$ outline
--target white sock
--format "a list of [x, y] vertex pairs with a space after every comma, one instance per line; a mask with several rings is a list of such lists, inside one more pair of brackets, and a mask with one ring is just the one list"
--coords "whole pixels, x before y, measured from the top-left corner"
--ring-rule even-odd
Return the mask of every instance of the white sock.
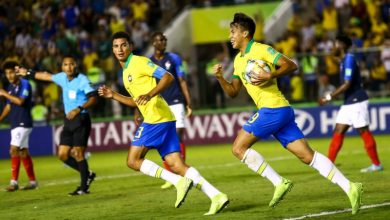
[[314, 155], [312, 162], [311, 161], [310, 166], [318, 170], [321, 175], [328, 179], [332, 182], [338, 185], [342, 188], [344, 192], [348, 194], [350, 189], [350, 182], [337, 168], [329, 159], [322, 154], [318, 152], [315, 152]]
[[177, 184], [181, 177], [182, 176], [180, 176], [169, 171], [159, 166], [153, 162], [149, 160], [145, 159], [141, 165], [140, 171], [145, 174], [153, 177], [162, 179], [171, 183], [175, 185]]
[[16, 180], [10, 180], [10, 185], [18, 185], [18, 181]]
[[221, 192], [217, 189], [206, 180], [201, 175], [195, 168], [191, 167], [186, 171], [185, 177], [186, 177], [192, 180], [194, 185], [195, 186], [207, 195], [210, 199], [220, 193]]
[[273, 169], [264, 159], [259, 153], [252, 149], [248, 149], [245, 153], [243, 158], [241, 162], [245, 163], [250, 169], [271, 181], [274, 186], [279, 185], [282, 181], [282, 177], [277, 173]]

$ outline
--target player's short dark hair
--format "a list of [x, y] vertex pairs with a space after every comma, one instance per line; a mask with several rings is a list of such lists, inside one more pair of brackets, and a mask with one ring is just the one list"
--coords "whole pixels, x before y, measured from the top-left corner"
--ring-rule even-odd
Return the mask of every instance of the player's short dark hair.
[[165, 38], [166, 40], [166, 37], [164, 33], [160, 31], [157, 31], [153, 33], [151, 37], [151, 40], [154, 41], [154, 38], [158, 36], [161, 36]]
[[72, 58], [76, 63], [77, 61], [77, 57], [75, 55], [69, 54], [65, 54], [62, 59], [63, 60], [66, 58]]
[[133, 40], [132, 42], [130, 35], [127, 33], [123, 31], [119, 31], [119, 32], [114, 33], [112, 37], [112, 41], [114, 41], [116, 39], [125, 38], [128, 42], [129, 44], [133, 44]]
[[3, 66], [3, 70], [12, 69], [14, 69], [17, 65], [18, 67], [18, 63], [14, 61], [7, 61]]
[[242, 27], [243, 29], [248, 31], [251, 38], [253, 37], [255, 32], [256, 26], [254, 20], [250, 17], [243, 13], [235, 13], [233, 21], [230, 24], [231, 27], [234, 26], [238, 25]]
[[350, 37], [344, 34], [340, 34], [336, 36], [336, 40], [340, 41], [341, 42], [345, 45], [345, 50], [348, 50], [352, 45], [352, 41]]

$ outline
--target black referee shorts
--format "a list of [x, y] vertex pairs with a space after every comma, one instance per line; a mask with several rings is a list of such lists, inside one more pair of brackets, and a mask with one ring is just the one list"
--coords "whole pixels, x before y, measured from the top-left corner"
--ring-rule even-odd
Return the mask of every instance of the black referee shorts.
[[78, 114], [74, 119], [70, 120], [66, 118], [64, 120], [64, 125], [63, 130], [60, 137], [60, 145], [75, 146], [87, 147], [89, 135], [90, 135], [91, 127], [91, 121], [90, 117], [88, 113], [81, 113], [83, 114]]

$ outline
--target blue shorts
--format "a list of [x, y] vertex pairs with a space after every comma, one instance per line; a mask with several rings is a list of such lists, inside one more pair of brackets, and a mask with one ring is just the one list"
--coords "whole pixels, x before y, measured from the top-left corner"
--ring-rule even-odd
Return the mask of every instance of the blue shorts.
[[160, 155], [163, 159], [167, 155], [174, 152], [180, 152], [180, 145], [178, 137], [176, 131], [176, 121], [166, 122], [156, 124], [142, 123], [138, 129], [136, 133], [132, 142], [132, 146], [143, 146], [152, 149], [157, 149]]
[[289, 106], [286, 107], [276, 108], [262, 108], [257, 111], [243, 126], [243, 128], [246, 132], [251, 133], [255, 136], [261, 139], [267, 139], [271, 134], [285, 147], [290, 143], [294, 141], [305, 137], [295, 122], [295, 117], [293, 109]]

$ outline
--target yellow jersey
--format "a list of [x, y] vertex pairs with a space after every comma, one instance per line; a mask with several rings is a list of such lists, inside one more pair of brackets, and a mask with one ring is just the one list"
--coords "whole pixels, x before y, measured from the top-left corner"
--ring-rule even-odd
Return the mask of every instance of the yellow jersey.
[[[151, 60], [145, 57], [130, 54], [127, 60], [123, 69], [123, 80], [124, 86], [132, 98], [135, 99], [142, 95], [146, 94], [153, 89], [157, 85], [156, 78], [161, 78], [167, 71], [153, 63]], [[158, 94], [152, 98], [144, 105], [137, 105], [140, 111], [144, 118], [144, 122], [154, 124], [171, 121], [175, 121], [175, 118], [168, 105], [165, 101], [160, 94]]]
[[270, 80], [259, 85], [253, 85], [245, 80], [245, 70], [248, 60], [255, 60], [257, 59], [265, 61], [270, 64], [271, 72], [275, 72], [275, 65], [282, 54], [278, 52], [270, 46], [265, 44], [257, 43], [252, 39], [248, 44], [245, 51], [245, 54], [238, 53], [234, 60], [234, 69], [233, 78], [239, 78], [256, 105], [259, 109], [264, 107], [271, 108], [276, 108], [288, 106], [290, 105], [284, 96], [280, 91], [278, 87], [276, 77]]

